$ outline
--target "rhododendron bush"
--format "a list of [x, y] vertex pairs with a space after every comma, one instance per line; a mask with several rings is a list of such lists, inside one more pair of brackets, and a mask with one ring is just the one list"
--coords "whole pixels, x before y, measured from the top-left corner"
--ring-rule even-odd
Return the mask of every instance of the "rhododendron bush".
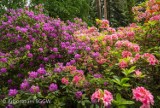
[[[127, 27], [112, 28], [107, 20], [97, 20], [97, 24], [98, 28], [94, 27], [88, 27], [81, 19], [75, 18], [75, 22], [69, 22], [71, 21], [64, 22], [59, 19], [55, 19], [44, 15], [42, 11], [34, 12], [28, 9], [8, 10], [8, 12], [1, 17], [0, 22], [0, 77], [1, 75], [0, 84], [0, 106], [9, 108], [26, 107], [48, 107], [52, 108], [63, 107], [69, 108], [74, 107], [98, 107], [109, 108], [113, 107], [120, 108], [130, 108], [128, 107], [137, 108], [137, 107], [144, 108], [151, 108], [153, 105], [158, 106], [159, 90], [159, 85], [160, 80], [154, 81], [159, 75], [159, 41], [159, 18], [160, 2], [153, 0], [146, 2], [146, 11], [140, 12], [139, 7], [134, 7], [134, 11], [137, 16], [138, 22]], [[49, 103], [42, 101], [45, 99], [50, 99]], [[36, 99], [41, 99], [41, 101], [36, 102]], [[29, 100], [34, 100], [30, 104]], [[24, 100], [23, 102], [19, 100]]]

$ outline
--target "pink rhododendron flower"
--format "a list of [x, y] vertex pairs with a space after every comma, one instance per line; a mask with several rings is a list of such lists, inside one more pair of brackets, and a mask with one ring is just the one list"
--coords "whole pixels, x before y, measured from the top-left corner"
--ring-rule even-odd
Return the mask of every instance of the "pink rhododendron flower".
[[152, 98], [154, 98], [152, 94], [151, 95], [150, 91], [147, 90], [143, 87], [138, 87], [132, 90], [133, 94], [133, 99], [137, 99], [135, 100], [138, 101], [142, 102], [142, 106], [139, 108], [150, 108], [150, 104], [153, 105], [154, 103], [154, 99]]
[[104, 91], [104, 97], [102, 98], [104, 105], [105, 106], [106, 106], [110, 105], [113, 99], [113, 97], [111, 93], [109, 91], [105, 90]]
[[95, 103], [100, 101], [100, 100], [103, 96], [102, 89], [101, 91], [100, 89], [96, 91], [92, 94], [91, 99], [92, 103]]
[[142, 54], [144, 55], [141, 57], [146, 58], [150, 65], [155, 65], [159, 62], [158, 61], [155, 57], [154, 55], [148, 53], [144, 53], [146, 54]]
[[136, 52], [139, 52], [140, 50], [140, 49], [139, 45], [134, 44], [136, 45], [133, 46], [133, 50]]
[[125, 68], [129, 66], [128, 65], [126, 61], [121, 61], [119, 64], [120, 69], [121, 68]]
[[136, 76], [139, 77], [142, 75], [142, 72], [138, 70], [136, 70], [135, 73]]
[[112, 100], [113, 102], [113, 97], [111, 93], [110, 92], [106, 90], [103, 91], [100, 89], [96, 91], [92, 94], [91, 99], [92, 103], [100, 102], [101, 99], [102, 101], [104, 105], [104, 106], [108, 106], [111, 105]]
[[127, 36], [132, 39], [134, 38], [135, 33], [133, 31], [129, 31], [128, 33], [127, 31]]
[[74, 77], [72, 81], [72, 82], [76, 84], [80, 82], [78, 81], [81, 81], [83, 79], [82, 76], [77, 75], [75, 76]]
[[156, 15], [152, 17], [150, 19], [152, 22], [153, 20], [158, 21], [160, 20], [160, 15]]
[[134, 58], [136, 61], [140, 59], [141, 55], [138, 53], [137, 53]]
[[64, 77], [61, 79], [62, 84], [68, 85], [69, 83], [68, 79]]
[[132, 53], [128, 51], [123, 51], [122, 53], [122, 57], [125, 58], [132, 56]]
[[136, 52], [139, 52], [140, 50], [140, 46], [131, 42], [127, 40], [123, 40], [121, 41], [117, 41], [115, 44], [116, 47], [119, 48], [124, 47], [130, 50], [132, 50]]
[[112, 33], [115, 33], [116, 31], [114, 28], [108, 27], [107, 30]]
[[[100, 28], [108, 28], [109, 26], [109, 21], [107, 20], [100, 20]], [[97, 20], [97, 22], [98, 22], [98, 21]]]
[[103, 64], [108, 60], [104, 59], [100, 59], [96, 61], [100, 64]]

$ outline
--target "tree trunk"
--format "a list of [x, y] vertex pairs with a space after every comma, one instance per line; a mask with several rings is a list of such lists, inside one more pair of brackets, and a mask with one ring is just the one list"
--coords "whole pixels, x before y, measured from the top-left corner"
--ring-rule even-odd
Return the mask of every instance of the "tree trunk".
[[97, 10], [98, 14], [98, 18], [101, 19], [101, 1], [100, 0], [96, 0]]
[[104, 19], [107, 19], [107, 6], [108, 8], [107, 4], [107, 0], [104, 0]]

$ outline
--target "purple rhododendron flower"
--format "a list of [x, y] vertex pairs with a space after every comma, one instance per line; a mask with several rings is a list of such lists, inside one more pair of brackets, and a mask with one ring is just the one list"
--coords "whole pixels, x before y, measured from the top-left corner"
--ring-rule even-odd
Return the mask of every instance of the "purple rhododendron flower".
[[58, 88], [57, 84], [53, 83], [51, 85], [50, 83], [49, 90], [50, 91], [54, 91], [58, 90]]
[[102, 78], [102, 74], [97, 74], [99, 73], [92, 75], [96, 78]]
[[56, 68], [55, 67], [54, 72], [59, 72], [57, 73], [61, 72], [61, 69], [60, 68]]
[[67, 61], [66, 66], [70, 66], [71, 65], [69, 61], [68, 63]]
[[10, 84], [12, 83], [12, 79], [10, 79], [7, 81], [9, 85]]
[[43, 48], [41, 48], [37, 49], [41, 52], [43, 52]]
[[75, 60], [71, 60], [70, 63], [72, 65], [76, 63], [76, 61]]
[[98, 57], [100, 55], [99, 52], [93, 52], [92, 55], [94, 57]]
[[58, 52], [58, 48], [54, 48], [52, 49], [54, 52]]
[[32, 53], [28, 53], [27, 55], [30, 59], [31, 57], [32, 59], [33, 55]]
[[38, 74], [39, 73], [33, 71], [29, 73], [29, 77], [32, 78], [37, 78]]
[[20, 88], [21, 90], [25, 90], [29, 88], [29, 84], [28, 81], [25, 80], [22, 84], [21, 82]]
[[34, 94], [40, 92], [39, 86], [32, 85], [30, 89], [29, 90], [30, 92]]
[[104, 82], [104, 86], [107, 86], [108, 84], [108, 82]]
[[7, 62], [7, 58], [2, 58], [1, 57], [0, 62], [6, 63]]
[[75, 95], [77, 99], [81, 99], [82, 95], [83, 95], [81, 91], [77, 91], [75, 94]]
[[49, 58], [47, 57], [45, 57], [43, 58], [44, 62], [48, 62], [49, 60]]
[[92, 49], [90, 47], [86, 47], [85, 49], [86, 51], [90, 51]]
[[26, 45], [25, 48], [26, 50], [30, 50], [31, 48], [31, 46], [30, 45]]
[[7, 69], [5, 68], [1, 68], [0, 71], [0, 73], [6, 73], [7, 71]]
[[11, 104], [9, 104], [4, 108], [13, 108], [15, 107]]
[[8, 96], [9, 95], [10, 96], [14, 96], [19, 92], [15, 89], [10, 89], [9, 92]]
[[46, 74], [46, 70], [43, 68], [39, 68], [37, 71], [38, 74], [42, 75]]
[[76, 59], [82, 58], [81, 57], [81, 55], [79, 54], [77, 54], [73, 57]]

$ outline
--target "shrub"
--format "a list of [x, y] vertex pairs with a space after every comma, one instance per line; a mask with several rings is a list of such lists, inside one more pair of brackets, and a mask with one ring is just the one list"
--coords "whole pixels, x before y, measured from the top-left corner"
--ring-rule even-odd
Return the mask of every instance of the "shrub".
[[[117, 30], [109, 26], [109, 22], [106, 20], [96, 20], [99, 28], [93, 27], [89, 27], [79, 19], [76, 19], [75, 22], [69, 22], [65, 23], [59, 19], [55, 19], [48, 17], [41, 13], [37, 13], [27, 10], [20, 9], [18, 10], [11, 10], [1, 18], [0, 27], [0, 44], [1, 48], [0, 59], [0, 74], [1, 78], [0, 83], [2, 84], [0, 94], [3, 100], [0, 105], [3, 106], [11, 106], [20, 107], [35, 106], [39, 107], [45, 105], [51, 107], [92, 107], [97, 106], [104, 107], [137, 107], [141, 105], [134, 101], [132, 97], [138, 101], [142, 102], [142, 107], [149, 106], [154, 104], [154, 97], [157, 91], [151, 94], [152, 90], [146, 83], [151, 83], [153, 79], [151, 71], [153, 68], [158, 66], [159, 62], [157, 58], [152, 54], [145, 50], [143, 50], [143, 46], [136, 40], [142, 30], [140, 25], [132, 24], [127, 27], [119, 27]], [[20, 100], [34, 100], [34, 103], [20, 103]], [[45, 99], [50, 99], [49, 103], [42, 101]], [[16, 100], [16, 102], [10, 102], [10, 100]], [[137, 90], [143, 93], [138, 94]], [[144, 96], [144, 100], [140, 98]], [[5, 99], [7, 103], [3, 103]], [[157, 105], [156, 100], [155, 103]]]

